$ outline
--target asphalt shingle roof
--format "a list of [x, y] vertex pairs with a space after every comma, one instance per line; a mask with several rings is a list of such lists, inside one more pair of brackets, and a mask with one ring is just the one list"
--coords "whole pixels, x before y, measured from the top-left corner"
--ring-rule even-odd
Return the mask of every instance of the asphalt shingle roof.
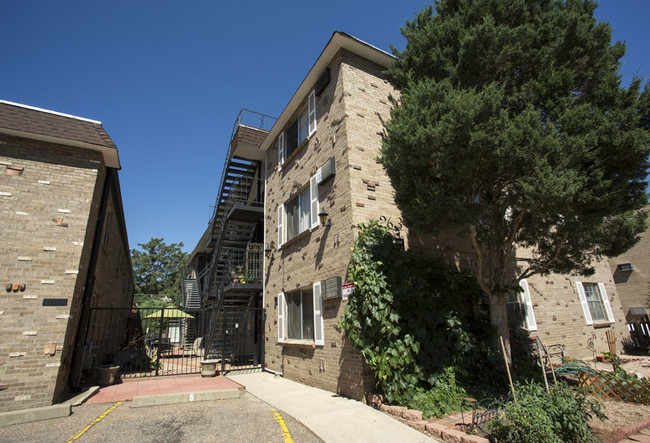
[[0, 101], [0, 128], [18, 131], [86, 143], [114, 149], [118, 149], [105, 130], [100, 122], [28, 107]]

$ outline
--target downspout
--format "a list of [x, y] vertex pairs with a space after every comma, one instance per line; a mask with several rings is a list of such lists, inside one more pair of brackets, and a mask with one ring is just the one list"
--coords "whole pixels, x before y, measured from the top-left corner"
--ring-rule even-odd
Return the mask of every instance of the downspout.
[[264, 368], [263, 370], [272, 374], [276, 376], [279, 376], [284, 377], [284, 375], [282, 372], [273, 370], [265, 367]]
[[[262, 276], [263, 280], [262, 291], [262, 309], [261, 313], [262, 317], [262, 348], [261, 363], [263, 369], [265, 367], [266, 337], [266, 324], [267, 318], [265, 305], [266, 307], [266, 270], [267, 264], [266, 251], [262, 254], [263, 262], [263, 267]], [[266, 151], [262, 166], [264, 173], [264, 198], [263, 211], [264, 215], [263, 220], [263, 242], [265, 250], [267, 246], [270, 247], [270, 242], [266, 234], [267, 193], [267, 189], [268, 173], [267, 169], [268, 163], [268, 151]]]
[[72, 366], [69, 378], [70, 388], [74, 393], [80, 391], [80, 382], [85, 354], [85, 344], [88, 337], [90, 316], [90, 306], [95, 280], [95, 273], [101, 241], [101, 235], [104, 227], [106, 211], [112, 186], [113, 186], [114, 178], [117, 173], [116, 169], [106, 167], [107, 174], [102, 193], [95, 232], [93, 240], [85, 287], [81, 302], [80, 311], [80, 319], [78, 332], [76, 335], [75, 346], [72, 358]]

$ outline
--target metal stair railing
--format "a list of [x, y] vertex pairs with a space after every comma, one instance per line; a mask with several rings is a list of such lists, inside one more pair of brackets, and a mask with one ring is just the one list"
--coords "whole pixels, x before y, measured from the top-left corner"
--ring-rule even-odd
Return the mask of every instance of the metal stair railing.
[[[219, 256], [222, 252], [222, 244], [226, 237], [230, 237], [234, 241], [244, 241], [244, 239], [233, 236], [233, 231], [226, 228], [229, 221], [228, 215], [234, 206], [238, 204], [249, 206], [263, 207], [263, 203], [257, 198], [249, 198], [254, 185], [258, 183], [259, 179], [243, 177], [239, 176], [234, 186], [230, 183], [228, 187], [228, 192], [215, 213], [215, 217], [219, 216], [219, 220], [213, 219], [220, 224], [212, 229], [217, 233], [217, 237], [211, 259], [209, 270], [206, 275], [203, 286], [206, 290], [206, 295], [217, 295], [219, 288], [214, 286], [214, 275], [220, 260]], [[235, 222], [234, 220], [232, 224], [249, 225], [251, 235], [253, 226], [245, 222]]]

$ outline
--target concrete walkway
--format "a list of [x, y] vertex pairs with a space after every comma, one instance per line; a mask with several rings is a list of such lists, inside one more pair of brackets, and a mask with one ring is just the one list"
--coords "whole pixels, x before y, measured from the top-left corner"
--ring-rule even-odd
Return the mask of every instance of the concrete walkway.
[[228, 375], [228, 378], [245, 387], [246, 391], [267, 403], [283, 411], [299, 421], [326, 442], [402, 442], [437, 442], [435, 440], [384, 413], [374, 409], [358, 401], [340, 397], [330, 392], [314, 388], [266, 373]]
[[103, 387], [93, 396], [85, 402], [89, 404], [122, 401], [131, 401], [138, 397], [164, 395], [219, 391], [222, 390], [237, 390], [243, 387], [225, 377], [221, 376], [204, 378], [197, 375], [189, 376], [167, 377], [160, 377], [148, 379], [133, 379], [127, 380], [122, 383]]

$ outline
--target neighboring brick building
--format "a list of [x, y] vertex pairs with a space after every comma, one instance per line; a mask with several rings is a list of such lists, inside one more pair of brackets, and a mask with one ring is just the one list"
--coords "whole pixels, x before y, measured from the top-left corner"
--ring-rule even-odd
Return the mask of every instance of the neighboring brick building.
[[[397, 223], [400, 217], [389, 178], [377, 160], [382, 141], [383, 123], [390, 118], [391, 96], [398, 96], [383, 73], [393, 60], [391, 55], [345, 34], [336, 32], [264, 139], [248, 155], [255, 155], [264, 173], [264, 239], [268, 255], [264, 261], [265, 368], [283, 373], [288, 378], [354, 398], [363, 398], [363, 394], [374, 387], [372, 375], [337, 323], [346, 306], [341, 296], [341, 284], [345, 282], [351, 251], [359, 223], [383, 217]], [[509, 309], [514, 324], [524, 327], [541, 338], [545, 344], [564, 343], [568, 355], [583, 358], [592, 356], [587, 343], [592, 340], [598, 352], [607, 350], [605, 329], [615, 328], [619, 341], [624, 331], [621, 309], [607, 262], [598, 262], [595, 277], [583, 279], [560, 275], [531, 278], [521, 283], [525, 293], [510, 298]], [[403, 228], [402, 233], [407, 247], [444, 260], [468, 272], [476, 264], [463, 238], [416, 238]], [[195, 251], [197, 262], [204, 250], [203, 245], [209, 237], [209, 229]], [[318, 215], [325, 211], [332, 224], [322, 227]]]
[[[90, 307], [129, 307], [132, 301], [133, 277], [117, 171], [120, 167], [117, 149], [99, 122], [0, 100], [0, 264], [3, 294], [0, 298], [0, 412], [50, 405], [61, 399], [70, 385], [76, 387], [82, 374], [82, 362], [89, 357], [77, 344], [83, 342]], [[93, 352], [101, 353], [104, 345], [99, 343]]]
[[[640, 241], [624, 254], [610, 259], [610, 265], [614, 280], [623, 310], [625, 316], [628, 322], [639, 321], [647, 312], [650, 307], [650, 230], [646, 230], [641, 236]], [[649, 211], [650, 206], [647, 206], [644, 210]]]

